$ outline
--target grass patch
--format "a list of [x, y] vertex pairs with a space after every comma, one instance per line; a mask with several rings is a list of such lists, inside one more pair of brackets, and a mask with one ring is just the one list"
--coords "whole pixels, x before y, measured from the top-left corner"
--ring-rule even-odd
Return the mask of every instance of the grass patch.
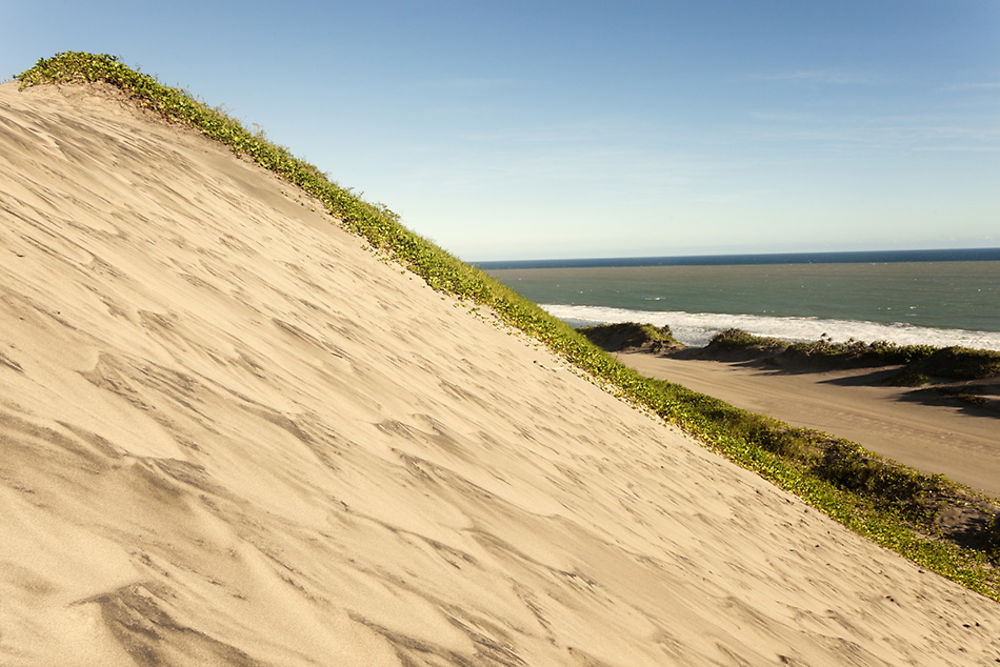
[[908, 369], [903, 369], [888, 379], [886, 383], [893, 386], [904, 387], [917, 387], [926, 384], [930, 381], [929, 377], [921, 373]]
[[[989, 536], [998, 534], [995, 506], [941, 477], [929, 477], [883, 459], [856, 446], [807, 429], [796, 429], [775, 420], [749, 413], [675, 384], [643, 377], [621, 364], [577, 332], [483, 272], [464, 263], [400, 225], [398, 216], [383, 205], [369, 203], [328, 179], [319, 169], [242, 127], [235, 119], [198, 101], [184, 91], [162, 85], [153, 78], [126, 66], [113, 56], [64, 51], [16, 76], [22, 87], [41, 84], [104, 82], [117, 87], [139, 107], [151, 110], [169, 121], [185, 124], [230, 147], [238, 155], [263, 166], [322, 202], [326, 209], [385, 256], [406, 266], [432, 287], [491, 308], [502, 321], [545, 343], [597, 382], [675, 424], [731, 460], [797, 495], [849, 528], [927, 568], [1000, 601], [1000, 575], [990, 562], [1000, 548], [1000, 537], [980, 540], [976, 548], [964, 546], [934, 524], [943, 506], [977, 501], [988, 516]], [[802, 350], [811, 354], [827, 354], [826, 346]], [[728, 342], [747, 339], [730, 332]], [[753, 344], [773, 344], [768, 338]]]

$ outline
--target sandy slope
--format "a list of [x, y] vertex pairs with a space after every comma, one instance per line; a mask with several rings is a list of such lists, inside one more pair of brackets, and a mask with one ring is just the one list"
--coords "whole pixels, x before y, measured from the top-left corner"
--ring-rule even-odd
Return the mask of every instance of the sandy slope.
[[719, 361], [673, 359], [645, 353], [620, 353], [619, 360], [648, 376], [669, 380], [751, 411], [775, 417], [792, 425], [813, 428], [857, 442], [870, 450], [932, 474], [942, 473], [950, 478], [1000, 498], [1000, 421], [994, 416], [951, 405], [929, 405], [906, 400], [910, 389], [887, 386], [865, 379], [873, 374], [873, 369], [797, 373]]
[[228, 663], [315, 664], [984, 664], [1000, 657], [1000, 606], [913, 566], [843, 530], [806, 506], [607, 395], [522, 339], [475, 317], [394, 266], [380, 263], [276, 180], [189, 132], [162, 126], [85, 89], [18, 91], [5, 83], [0, 94], [0, 664]]

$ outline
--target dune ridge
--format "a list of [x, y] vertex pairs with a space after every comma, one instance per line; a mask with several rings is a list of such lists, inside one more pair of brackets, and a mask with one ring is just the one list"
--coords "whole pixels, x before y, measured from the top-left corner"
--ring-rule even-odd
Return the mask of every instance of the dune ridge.
[[545, 350], [367, 251], [316, 205], [277, 179], [191, 131], [156, 122], [99, 87], [42, 87], [19, 92], [15, 83], [0, 85], [0, 276], [0, 389], [0, 494], [6, 519], [0, 530], [0, 662], [7, 664], [738, 664], [979, 664], [1000, 658], [1000, 611], [997, 604], [917, 567], [843, 529], [811, 508], [592, 385]]

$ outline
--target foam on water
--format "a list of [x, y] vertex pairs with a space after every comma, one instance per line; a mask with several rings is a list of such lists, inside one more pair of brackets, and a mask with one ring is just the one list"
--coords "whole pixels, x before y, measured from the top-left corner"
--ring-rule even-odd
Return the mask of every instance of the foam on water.
[[541, 304], [543, 308], [556, 317], [577, 326], [633, 321], [653, 324], [657, 326], [669, 325], [675, 337], [686, 345], [703, 346], [716, 334], [728, 328], [738, 328], [755, 335], [773, 337], [790, 341], [815, 341], [825, 334], [834, 341], [841, 342], [853, 339], [868, 342], [883, 340], [902, 345], [923, 344], [939, 347], [960, 346], [978, 349], [1000, 350], [1000, 332], [921, 327], [900, 323], [889, 324], [864, 321], [839, 320], [804, 317], [769, 317], [765, 316], [710, 313], [694, 313], [679, 311], [642, 311], [608, 307], [553, 304]]

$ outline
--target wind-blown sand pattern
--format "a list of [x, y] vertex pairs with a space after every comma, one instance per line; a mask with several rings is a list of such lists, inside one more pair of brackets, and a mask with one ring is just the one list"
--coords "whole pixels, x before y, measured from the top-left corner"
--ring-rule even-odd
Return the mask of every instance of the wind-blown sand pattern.
[[884, 551], [584, 380], [539, 347], [474, 315], [393, 264], [382, 263], [290, 187], [192, 132], [153, 121], [96, 88], [17, 87], [0, 85], [0, 583], [0, 664], [617, 664], [985, 664], [1000, 658], [1000, 606]]

